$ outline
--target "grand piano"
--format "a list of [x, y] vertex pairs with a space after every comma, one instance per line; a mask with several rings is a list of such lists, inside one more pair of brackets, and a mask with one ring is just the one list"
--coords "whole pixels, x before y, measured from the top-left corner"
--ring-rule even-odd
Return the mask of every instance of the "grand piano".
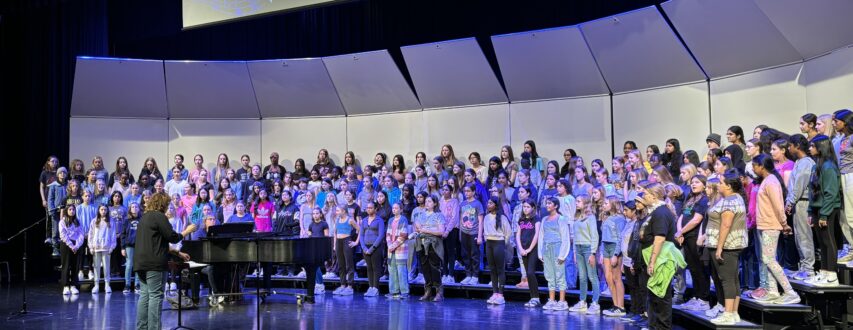
[[[314, 299], [315, 273], [323, 263], [331, 258], [332, 250], [332, 237], [306, 238], [283, 237], [274, 233], [235, 233], [227, 224], [209, 228], [209, 236], [199, 240], [183, 241], [181, 251], [189, 254], [192, 261], [208, 264], [263, 263], [288, 264], [304, 267], [308, 276], [305, 277], [307, 292], [304, 296], [304, 301], [311, 303]], [[303, 296], [297, 294], [297, 302], [301, 304]], [[260, 279], [256, 279], [257, 288], [260, 288]], [[256, 291], [260, 296], [260, 289]]]

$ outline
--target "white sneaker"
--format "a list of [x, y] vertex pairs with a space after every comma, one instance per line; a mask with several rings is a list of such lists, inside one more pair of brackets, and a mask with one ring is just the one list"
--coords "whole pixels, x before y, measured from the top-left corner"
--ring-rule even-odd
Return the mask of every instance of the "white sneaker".
[[69, 286], [65, 286], [63, 289], [62, 294], [65, 295], [70, 295], [71, 293], [70, 288]]
[[306, 272], [303, 270], [295, 276], [298, 278], [305, 278], [306, 276]]
[[76, 295], [79, 294], [79, 290], [76, 287], [72, 286], [70, 287], [70, 291], [72, 295]]
[[691, 299], [687, 301], [682, 304], [673, 306], [674, 307], [679, 309], [688, 310], [692, 310], [694, 304], [695, 306], [697, 298], [691, 298]]
[[557, 302], [553, 300], [548, 300], [545, 305], [542, 306], [543, 310], [552, 310]]
[[800, 302], [801, 300], [800, 296], [795, 292], [785, 292], [780, 298], [773, 301], [770, 303], [777, 304], [796, 304]]
[[498, 295], [500, 296], [497, 296], [492, 300], [492, 304], [498, 305], [502, 305], [505, 304], [505, 299], [502, 295]]
[[425, 282], [425, 280], [423, 274], [419, 274], [414, 280], [413, 283], [422, 284], [426, 283]]
[[594, 315], [600, 314], [600, 307], [598, 303], [593, 303], [591, 304], [590, 304], [586, 311], [586, 314], [596, 314]]
[[95, 275], [94, 277], [94, 273], [91, 269], [88, 274], [88, 279], [94, 279]]
[[715, 307], [709, 309], [705, 312], [705, 316], [709, 318], [716, 318], [719, 314], [724, 312], [725, 310], [724, 306], [718, 303]]
[[838, 258], [837, 261], [838, 264], [845, 264], [851, 261], [853, 261], [853, 253], [848, 252], [847, 254], [843, 256]]
[[321, 284], [317, 284], [314, 289], [314, 294], [316, 295], [320, 295], [325, 293], [325, 286]]
[[834, 287], [839, 285], [839, 283], [837, 278], [837, 274], [833, 272], [823, 272], [823, 275], [821, 276], [821, 280], [815, 284], [815, 285], [823, 287]]
[[112, 290], [110, 285], [108, 284], [110, 283], [106, 283], [105, 286], [105, 293], [112, 293]]
[[175, 282], [171, 282], [173, 283], [170, 283], [169, 288], [170, 291], [175, 291], [177, 290], [177, 286]]
[[352, 287], [348, 287], [343, 290], [342, 291], [342, 295], [345, 295], [350, 296], [354, 294], [354, 289]]
[[586, 312], [587, 310], [587, 305], [585, 301], [579, 301], [579, 302], [570, 308], [569, 309], [570, 312]]
[[251, 276], [255, 276], [255, 277], [259, 276], [259, 270], [257, 269], [255, 269], [253, 273], [252, 272]]
[[694, 298], [694, 303], [691, 307], [693, 311], [703, 311], [703, 312], [709, 309], [710, 309], [709, 303], [706, 301], [702, 300], [698, 298]]
[[540, 306], [541, 304], [541, 303], [538, 298], [532, 298], [523, 306], [533, 308]]
[[99, 286], [96, 282], [93, 286], [93, 288], [91, 292], [91, 293], [95, 294], [99, 293]]
[[366, 267], [366, 261], [367, 260], [363, 259], [359, 261], [356, 266], [359, 267]]
[[323, 279], [328, 279], [330, 280], [337, 279], [337, 276], [332, 272], [328, 272], [323, 275]]
[[553, 305], [552, 310], [558, 311], [562, 311], [567, 310], [569, 309], [568, 305], [566, 301], [559, 301], [561, 302], [556, 302], [554, 306]]
[[782, 296], [777, 292], [769, 292], [762, 297], [754, 298], [757, 301], [764, 303], [771, 303], [776, 300], [777, 300]]
[[824, 274], [821, 270], [821, 272], [818, 272], [813, 276], [804, 280], [805, 283], [813, 286], [817, 286], [818, 284], [819, 283], [823, 281]]
[[333, 290], [332, 294], [335, 295], [340, 295], [341, 293], [344, 288], [341, 286], [338, 287], [334, 290]]
[[488, 282], [487, 286], [491, 287], [493, 282], [491, 281], [489, 282]]
[[82, 270], [78, 272], [78, 281], [83, 281], [85, 280], [85, 276]]
[[793, 279], [798, 280], [805, 280], [813, 276], [813, 272], [804, 270], [801, 270], [793, 275]]
[[717, 325], [734, 325], [736, 322], [734, 317], [732, 313], [724, 312], [719, 316], [710, 320], [713, 323]]

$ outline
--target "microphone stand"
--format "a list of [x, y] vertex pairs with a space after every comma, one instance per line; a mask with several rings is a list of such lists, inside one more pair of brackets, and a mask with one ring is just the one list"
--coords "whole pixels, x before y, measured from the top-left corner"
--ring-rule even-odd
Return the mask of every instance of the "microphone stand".
[[10, 320], [30, 316], [30, 315], [37, 316], [50, 316], [54, 313], [45, 312], [29, 311], [27, 308], [27, 295], [26, 291], [27, 285], [27, 231], [44, 221], [48, 218], [47, 214], [46, 216], [26, 227], [22, 229], [17, 233], [7, 239], [9, 241], [23, 234], [23, 255], [22, 259], [23, 265], [23, 275], [22, 308], [20, 311], [12, 313], [6, 320]]

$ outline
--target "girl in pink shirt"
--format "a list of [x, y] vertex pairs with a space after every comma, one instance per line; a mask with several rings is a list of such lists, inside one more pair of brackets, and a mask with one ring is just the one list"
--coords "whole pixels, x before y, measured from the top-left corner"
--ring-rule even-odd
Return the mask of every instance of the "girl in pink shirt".
[[252, 205], [251, 212], [255, 221], [255, 227], [257, 232], [272, 232], [272, 225], [271, 218], [274, 211], [274, 205], [269, 199], [265, 189], [261, 189], [259, 192], [258, 201]]

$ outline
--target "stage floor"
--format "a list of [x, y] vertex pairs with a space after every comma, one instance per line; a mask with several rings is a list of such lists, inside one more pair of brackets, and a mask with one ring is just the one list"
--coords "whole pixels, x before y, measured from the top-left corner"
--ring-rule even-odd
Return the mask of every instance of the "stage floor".
[[[449, 298], [441, 304], [419, 302], [415, 296], [406, 301], [387, 300], [383, 297], [366, 298], [359, 294], [347, 297], [332, 296], [329, 291], [313, 305], [296, 306], [295, 297], [288, 295], [269, 296], [261, 307], [261, 329], [487, 329], [639, 329], [628, 324], [607, 317], [582, 315], [565, 312], [547, 312], [540, 309], [533, 310], [525, 308], [522, 301], [511, 301], [502, 306], [490, 306], [482, 299]], [[32, 316], [6, 321], [7, 314], [21, 309], [21, 288], [3, 286], [0, 290], [0, 329], [133, 329], [135, 325], [137, 295], [115, 291], [111, 294], [83, 292], [75, 298], [61, 295], [57, 285], [39, 285], [28, 288], [28, 310], [52, 312], [52, 316]], [[194, 329], [257, 329], [256, 322], [255, 296], [246, 296], [243, 301], [212, 308], [208, 307], [205, 298], [198, 309], [183, 311], [183, 324]], [[165, 330], [177, 326], [177, 313], [165, 304], [161, 323]], [[284, 289], [290, 293], [297, 290]]]

